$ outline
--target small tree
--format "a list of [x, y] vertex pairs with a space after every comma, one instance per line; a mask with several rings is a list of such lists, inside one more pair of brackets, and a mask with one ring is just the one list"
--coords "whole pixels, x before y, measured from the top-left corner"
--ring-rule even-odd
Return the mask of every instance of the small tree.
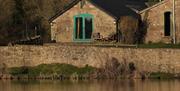
[[120, 18], [118, 26], [120, 28], [118, 30], [121, 32], [122, 36], [122, 42], [126, 44], [131, 44], [135, 43], [135, 35], [138, 30], [139, 26], [139, 20], [129, 16], [125, 16]]

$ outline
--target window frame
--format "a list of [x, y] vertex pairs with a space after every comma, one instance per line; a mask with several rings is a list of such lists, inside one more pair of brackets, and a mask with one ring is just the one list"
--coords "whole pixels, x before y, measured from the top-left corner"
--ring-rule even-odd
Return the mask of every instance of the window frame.
[[[91, 39], [86, 39], [85, 36], [85, 18], [91, 18], [92, 20], [92, 33], [94, 30], [94, 16], [92, 14], [84, 13], [85, 14], [80, 14], [76, 15], [72, 18], [74, 18], [74, 24], [73, 37], [73, 41], [76, 42], [91, 42], [92, 41], [92, 37]], [[82, 30], [83, 28], [82, 32], [83, 30], [83, 38], [81, 39], [76, 39], [76, 18], [79, 18], [80, 16], [83, 20]]]

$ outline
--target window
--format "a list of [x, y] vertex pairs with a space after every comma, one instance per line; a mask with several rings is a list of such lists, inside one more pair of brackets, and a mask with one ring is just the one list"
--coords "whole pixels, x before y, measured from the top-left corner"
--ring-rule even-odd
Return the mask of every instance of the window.
[[92, 18], [88, 17], [86, 17], [85, 20], [85, 39], [91, 39], [92, 35]]
[[93, 28], [93, 16], [89, 14], [79, 14], [81, 15], [74, 16], [74, 40], [77, 41], [87, 41], [91, 40], [92, 36]]
[[171, 34], [171, 12], [165, 12], [164, 15], [164, 35], [166, 36], [170, 36]]

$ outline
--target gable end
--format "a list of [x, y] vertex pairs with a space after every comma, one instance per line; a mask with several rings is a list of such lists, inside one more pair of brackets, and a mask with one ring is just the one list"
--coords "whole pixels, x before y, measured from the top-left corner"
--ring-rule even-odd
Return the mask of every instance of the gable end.
[[[51, 22], [57, 18], [59, 16], [60, 16], [67, 11], [76, 5], [81, 1], [83, 0], [74, 0], [73, 2], [68, 5], [68, 6], [61, 10], [59, 12], [49, 19], [49, 22]], [[97, 8], [101, 10], [112, 17], [112, 18], [117, 19], [117, 17], [113, 16], [114, 15], [100, 7], [94, 3], [89, 0], [86, 0], [89, 2]]]

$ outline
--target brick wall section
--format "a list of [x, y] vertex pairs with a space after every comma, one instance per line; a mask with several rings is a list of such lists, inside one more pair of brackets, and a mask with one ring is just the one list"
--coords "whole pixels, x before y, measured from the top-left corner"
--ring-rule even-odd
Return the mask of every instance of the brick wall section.
[[[172, 32], [171, 30], [171, 35], [170, 37], [164, 36], [164, 13], [170, 11], [171, 13], [171, 22], [173, 25], [173, 3], [172, 1], [174, 0], [166, 0], [161, 2], [164, 2], [159, 4], [158, 4], [149, 9], [142, 12], [141, 11], [142, 20], [147, 19], [149, 24], [148, 24], [149, 26], [147, 30], [147, 34], [145, 40], [146, 43], [152, 42], [156, 43], [161, 42], [167, 43], [171, 43], [173, 36], [172, 38], [173, 31], [173, 27], [171, 28]], [[179, 15], [180, 9], [180, 2], [179, 0], [175, 0], [176, 6], [176, 27], [177, 31], [176, 33], [177, 43], [180, 43], [180, 14]]]
[[85, 13], [92, 14], [94, 17], [94, 33], [100, 32], [103, 37], [106, 37], [113, 32], [116, 32], [116, 26], [114, 22], [115, 22], [115, 19], [103, 11], [99, 9], [87, 1], [83, 8], [80, 8], [80, 3], [79, 3], [57, 18], [52, 22], [56, 23], [52, 26], [51, 27], [52, 40], [54, 40], [54, 39], [58, 42], [72, 42], [73, 40], [74, 22], [73, 17], [76, 15]]
[[116, 59], [120, 62], [124, 62], [128, 63], [131, 62], [135, 63], [136, 66], [139, 71], [158, 72], [158, 71], [174, 73], [180, 73], [180, 49], [163, 49], [159, 48], [155, 49], [146, 49], [126, 48], [106, 47], [100, 47], [80, 46], [61, 45], [53, 44], [55, 45], [37, 46], [24, 46], [4, 47], [0, 47], [0, 64], [4, 63], [9, 67], [30, 66], [35, 66], [41, 64], [59, 63], [63, 63], [72, 64], [78, 66], [84, 66], [87, 64], [96, 67], [102, 67], [105, 63], [107, 61], [111, 61], [112, 59]]

